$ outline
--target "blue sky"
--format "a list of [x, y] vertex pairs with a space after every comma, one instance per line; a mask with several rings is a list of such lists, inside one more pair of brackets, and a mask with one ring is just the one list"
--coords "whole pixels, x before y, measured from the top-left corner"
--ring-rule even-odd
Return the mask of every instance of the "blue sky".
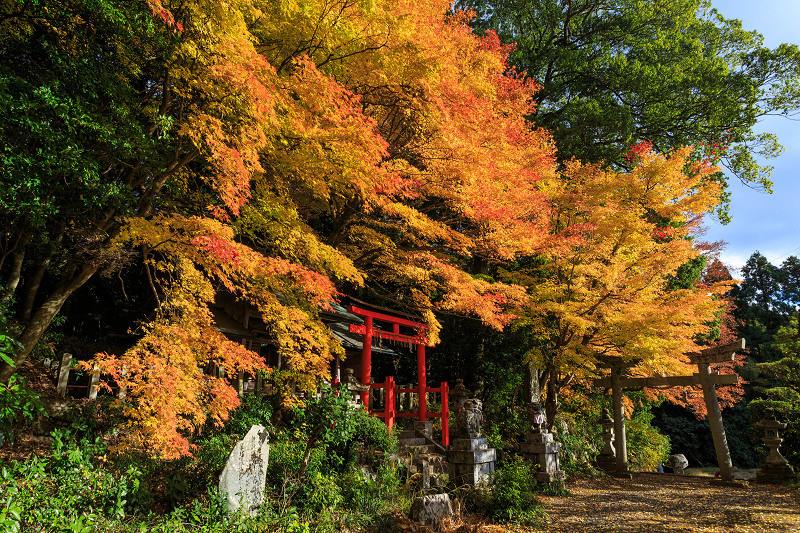
[[[734, 221], [725, 226], [713, 221], [707, 222], [708, 230], [703, 240], [712, 241], [722, 240], [729, 243], [721, 256], [722, 261], [734, 269], [740, 268], [754, 251], [758, 250], [777, 266], [789, 255], [800, 255], [800, 178], [800, 122], [778, 117], [769, 117], [757, 125], [759, 130], [777, 134], [785, 150], [781, 156], [767, 163], [775, 168], [771, 177], [775, 184], [773, 194], [760, 193], [743, 186], [736, 179], [730, 182], [732, 195], [731, 212]], [[764, 44], [772, 49], [783, 42], [800, 44], [800, 31], [798, 24], [800, 17], [800, 0], [712, 0], [712, 4], [723, 16], [741, 20], [745, 30], [756, 30], [764, 36]]]

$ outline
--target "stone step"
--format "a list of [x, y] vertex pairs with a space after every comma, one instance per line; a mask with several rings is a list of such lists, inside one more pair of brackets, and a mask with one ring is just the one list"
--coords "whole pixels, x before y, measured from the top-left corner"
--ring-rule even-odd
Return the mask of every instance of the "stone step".
[[427, 460], [430, 474], [446, 474], [448, 471], [448, 465], [444, 456], [437, 454], [422, 454], [424, 455], [415, 456], [407, 465], [411, 474], [422, 472], [424, 463]]
[[398, 439], [400, 440], [417, 438], [416, 432], [412, 429], [413, 430], [404, 430], [398, 435]]
[[427, 440], [421, 437], [414, 437], [410, 438], [403, 438], [398, 440], [398, 446], [402, 448], [406, 446], [420, 446], [428, 444]]
[[428, 444], [420, 444], [422, 445], [400, 446], [397, 451], [401, 454], [416, 456], [427, 454], [432, 454], [436, 452], [434, 445]]

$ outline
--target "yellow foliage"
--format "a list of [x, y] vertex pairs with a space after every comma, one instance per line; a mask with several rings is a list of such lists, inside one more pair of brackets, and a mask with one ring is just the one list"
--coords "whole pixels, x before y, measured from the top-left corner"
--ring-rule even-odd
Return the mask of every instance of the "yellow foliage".
[[593, 375], [598, 355], [641, 360], [639, 372], [648, 373], [677, 370], [682, 364], [682, 354], [696, 350], [695, 339], [707, 332], [716, 312], [724, 305], [718, 297], [730, 284], [696, 285], [690, 288], [669, 287], [669, 280], [679, 267], [700, 254], [692, 245], [692, 234], [703, 214], [712, 210], [719, 200], [719, 186], [707, 178], [714, 169], [693, 170], [687, 162], [689, 149], [680, 149], [669, 155], [645, 154], [631, 173], [619, 173], [574, 161], [566, 167], [564, 179], [552, 184], [554, 210], [552, 221], [553, 230], [580, 238], [579, 242], [567, 248], [555, 249], [539, 269], [540, 282], [530, 277], [530, 303], [525, 324], [546, 332], [548, 344], [530, 357], [562, 375]]

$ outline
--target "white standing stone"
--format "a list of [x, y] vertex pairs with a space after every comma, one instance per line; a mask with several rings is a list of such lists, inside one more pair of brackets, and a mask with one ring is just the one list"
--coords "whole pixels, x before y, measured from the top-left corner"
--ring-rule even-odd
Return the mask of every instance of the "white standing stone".
[[448, 494], [435, 494], [416, 498], [412, 505], [411, 512], [411, 516], [412, 520], [435, 529], [436, 531], [440, 527], [442, 519], [453, 515], [453, 508]]
[[229, 511], [234, 512], [243, 506], [252, 513], [263, 503], [269, 454], [268, 431], [261, 425], [253, 425], [242, 441], [238, 442], [231, 453], [220, 477], [219, 487], [220, 493], [227, 493], [227, 503]]

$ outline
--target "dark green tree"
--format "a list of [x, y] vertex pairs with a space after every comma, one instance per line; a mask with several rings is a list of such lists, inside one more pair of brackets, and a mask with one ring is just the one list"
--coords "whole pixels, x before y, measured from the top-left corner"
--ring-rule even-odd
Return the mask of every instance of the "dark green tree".
[[[665, 151], [680, 145], [696, 145], [696, 157], [705, 157], [727, 169], [716, 178], [727, 182], [727, 176], [736, 176], [748, 185], [771, 192], [770, 167], [761, 165], [755, 159], [774, 157], [783, 150], [774, 134], [756, 132], [753, 127], [763, 115], [794, 115], [800, 104], [800, 52], [795, 45], [783, 44], [774, 49], [765, 48], [760, 33], [744, 31], [739, 20], [727, 20], [704, 0], [461, 0], [457, 6], [476, 10], [475, 31], [496, 30], [504, 41], [518, 44], [511, 60], [543, 86], [537, 95], [538, 111], [533, 121], [553, 132], [561, 161], [576, 157], [584, 161], [601, 162], [623, 168], [630, 165], [625, 156], [631, 145], [648, 140], [656, 150]], [[718, 213], [723, 221], [729, 219], [725, 204]]]
[[[782, 268], [775, 267], [760, 252], [754, 252], [742, 268], [742, 283], [732, 290], [735, 306], [735, 317], [740, 323], [740, 333], [747, 341], [750, 357], [757, 362], [773, 361], [779, 356], [774, 346], [774, 339], [780, 327], [787, 324], [791, 309], [789, 304], [784, 300], [785, 273]], [[785, 264], [792, 265], [793, 261], [787, 260]]]
[[789, 425], [782, 434], [785, 440], [782, 446], [783, 453], [795, 467], [800, 467], [800, 326], [798, 322], [800, 315], [795, 313], [791, 319], [791, 323], [781, 327], [775, 337], [775, 346], [781, 355], [778, 360], [763, 362], [758, 365], [763, 377], [759, 382], [763, 384], [755, 389], [763, 396], [751, 402], [750, 407], [754, 420], [763, 417], [765, 408], [769, 407], [774, 409], [778, 418]]
[[[170, 30], [155, 23], [146, 2], [119, 3], [99, 0], [83, 2], [27, 2], [7, 0], [0, 3], [0, 97], [0, 212], [2, 247], [0, 266], [6, 274], [3, 300], [10, 301], [18, 285], [24, 262], [31, 274], [26, 277], [20, 315], [24, 326], [18, 338], [23, 346], [15, 360], [23, 361], [68, 297], [95, 273], [120, 258], [105, 245], [121, 225], [122, 217], [150, 207], [153, 193], [163, 184], [171, 164], [179, 167], [188, 154], [180, 151], [171, 162], [162, 122], [170, 119], [157, 106], [163, 95], [160, 86], [167, 52], [177, 37]], [[14, 367], [0, 368], [0, 379], [7, 380]]]

